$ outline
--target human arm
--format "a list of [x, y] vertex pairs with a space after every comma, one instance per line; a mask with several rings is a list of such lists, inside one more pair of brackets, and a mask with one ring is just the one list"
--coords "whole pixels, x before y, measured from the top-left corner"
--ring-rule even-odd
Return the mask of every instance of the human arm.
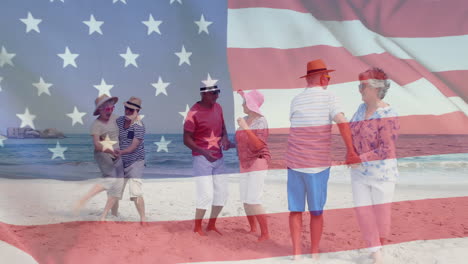
[[218, 159], [211, 154], [214, 153], [214, 151], [212, 151], [205, 149], [202, 148], [197, 145], [196, 144], [193, 139], [193, 132], [192, 132], [185, 130], [183, 136], [184, 144], [186, 146], [193, 151], [202, 154], [208, 161], [213, 162], [217, 160]]
[[346, 164], [356, 164], [361, 163], [361, 159], [360, 158], [357, 154], [353, 145], [351, 129], [348, 122], [343, 113], [339, 112], [341, 113], [336, 114], [333, 120], [337, 125], [339, 129], [341, 136], [343, 139], [347, 150], [346, 159]]
[[360, 153], [360, 157], [363, 162], [392, 159], [396, 158], [396, 142], [399, 125], [397, 117], [386, 117], [382, 118], [373, 119], [366, 122], [373, 122], [372, 126], [375, 130], [375, 140], [372, 144], [373, 148], [366, 152]]
[[110, 154], [114, 156], [116, 156], [116, 154], [113, 149], [109, 149], [109, 148], [104, 149], [104, 147], [102, 143], [101, 144], [100, 136], [96, 134], [92, 134], [93, 139], [93, 143], [95, 151], [98, 152], [104, 152]]
[[228, 150], [232, 146], [230, 141], [229, 140], [227, 130], [223, 119], [222, 130], [221, 147], [224, 150]]
[[246, 133], [247, 137], [248, 135], [249, 145], [251, 148], [252, 146], [254, 150], [258, 150], [264, 147], [266, 145], [265, 144], [250, 128], [244, 118], [238, 118], [237, 121], [240, 128], [242, 128], [241, 134], [242, 133]]
[[129, 154], [135, 151], [138, 147], [142, 141], [141, 139], [134, 137], [131, 144], [126, 148], [122, 150], [119, 151], [120, 155], [124, 155]]

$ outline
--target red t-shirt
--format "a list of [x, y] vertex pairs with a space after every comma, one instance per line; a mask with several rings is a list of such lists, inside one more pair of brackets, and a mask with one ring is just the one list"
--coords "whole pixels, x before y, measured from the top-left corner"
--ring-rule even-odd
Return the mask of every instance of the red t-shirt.
[[[193, 139], [196, 145], [204, 149], [208, 149], [216, 151], [213, 156], [220, 159], [223, 155], [220, 147], [220, 143], [223, 133], [224, 122], [222, 108], [218, 103], [215, 103], [212, 108], [208, 108], [201, 106], [198, 102], [193, 105], [188, 113], [184, 123], [184, 130], [193, 133]], [[199, 153], [192, 150], [192, 156], [197, 156], [202, 155]]]

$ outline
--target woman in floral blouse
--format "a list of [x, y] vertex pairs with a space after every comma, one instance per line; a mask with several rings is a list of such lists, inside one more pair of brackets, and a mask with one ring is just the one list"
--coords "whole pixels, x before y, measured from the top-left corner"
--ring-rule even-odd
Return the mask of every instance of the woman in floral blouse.
[[360, 105], [351, 120], [351, 128], [353, 136], [353, 145], [361, 160], [360, 164], [351, 165], [351, 173], [353, 197], [360, 226], [365, 240], [373, 257], [375, 263], [382, 263], [381, 247], [390, 231], [390, 222], [391, 204], [395, 187], [395, 182], [398, 174], [395, 145], [399, 128], [396, 110], [383, 100], [390, 86], [387, 76], [384, 71], [378, 68], [372, 68], [359, 75], [359, 89], [364, 103]]

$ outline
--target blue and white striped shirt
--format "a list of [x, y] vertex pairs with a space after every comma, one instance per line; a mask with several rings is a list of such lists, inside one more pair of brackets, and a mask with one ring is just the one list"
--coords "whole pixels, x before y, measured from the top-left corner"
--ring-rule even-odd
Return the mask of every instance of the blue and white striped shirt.
[[125, 169], [134, 163], [134, 162], [145, 159], [144, 142], [145, 128], [143, 122], [141, 127], [138, 123], [135, 123], [130, 126], [126, 130], [124, 126], [125, 122], [125, 116], [121, 116], [116, 120], [119, 131], [119, 141], [121, 150], [125, 149], [131, 145], [134, 137], [141, 140], [139, 145], [134, 152], [128, 154], [122, 155], [122, 159]]

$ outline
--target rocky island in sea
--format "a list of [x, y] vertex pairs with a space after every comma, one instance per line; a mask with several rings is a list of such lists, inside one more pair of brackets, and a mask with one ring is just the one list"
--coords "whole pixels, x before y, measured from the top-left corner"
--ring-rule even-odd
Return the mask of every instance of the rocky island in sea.
[[42, 130], [36, 130], [28, 127], [26, 128], [13, 128], [11, 127], [7, 129], [7, 138], [13, 139], [13, 138], [17, 139], [28, 138], [65, 138], [64, 134], [56, 129], [54, 128], [48, 128], [41, 131]]

